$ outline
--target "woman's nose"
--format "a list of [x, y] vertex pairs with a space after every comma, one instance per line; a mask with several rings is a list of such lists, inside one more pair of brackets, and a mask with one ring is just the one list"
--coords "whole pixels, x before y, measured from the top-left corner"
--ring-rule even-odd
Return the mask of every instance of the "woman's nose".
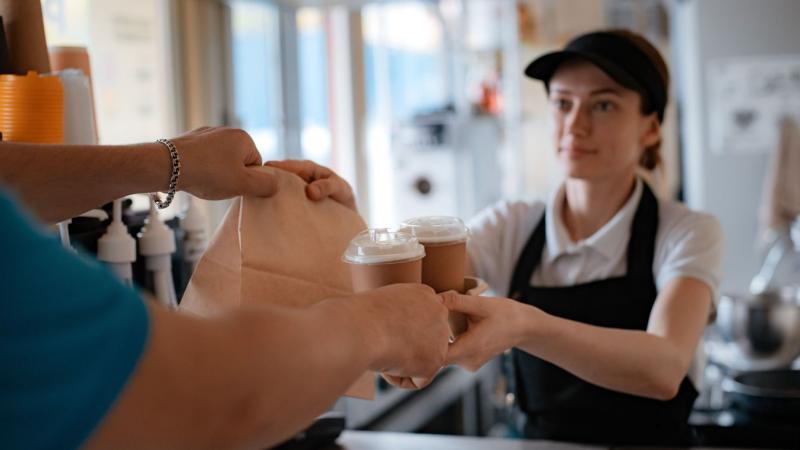
[[571, 134], [584, 137], [590, 133], [591, 129], [591, 120], [587, 113], [581, 107], [577, 106], [566, 116], [566, 129]]

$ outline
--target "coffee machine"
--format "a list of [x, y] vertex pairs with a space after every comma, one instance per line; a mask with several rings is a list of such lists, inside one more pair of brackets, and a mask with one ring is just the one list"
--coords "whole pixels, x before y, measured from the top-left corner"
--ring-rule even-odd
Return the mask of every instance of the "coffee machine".
[[501, 125], [497, 117], [489, 115], [471, 115], [464, 117], [458, 115], [450, 107], [439, 111], [416, 115], [410, 120], [397, 124], [393, 130], [391, 143], [394, 208], [394, 216], [389, 221], [395, 223], [409, 217], [432, 215], [448, 215], [467, 219], [485, 206], [499, 200], [501, 192], [501, 179], [497, 153], [501, 145]]

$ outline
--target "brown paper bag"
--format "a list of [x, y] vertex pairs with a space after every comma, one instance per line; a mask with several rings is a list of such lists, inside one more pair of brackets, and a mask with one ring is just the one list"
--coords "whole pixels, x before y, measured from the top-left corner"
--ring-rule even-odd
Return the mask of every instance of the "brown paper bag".
[[[263, 166], [262, 170], [274, 172], [278, 180], [279, 192], [271, 198], [246, 197], [235, 199], [206, 252], [199, 262], [181, 301], [181, 309], [205, 315], [242, 304], [268, 304], [304, 308], [324, 299], [352, 293], [349, 269], [340, 258], [351, 238], [367, 226], [358, 214], [330, 199], [314, 203], [307, 199], [305, 191], [306, 183], [294, 174]], [[344, 395], [369, 399], [374, 398], [375, 375], [366, 372]]]

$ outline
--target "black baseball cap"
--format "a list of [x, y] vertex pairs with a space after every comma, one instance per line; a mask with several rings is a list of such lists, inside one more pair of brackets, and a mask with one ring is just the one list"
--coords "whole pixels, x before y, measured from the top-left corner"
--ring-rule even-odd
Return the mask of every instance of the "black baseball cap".
[[546, 54], [536, 59], [527, 66], [524, 72], [526, 76], [543, 81], [548, 89], [550, 79], [562, 63], [575, 58], [582, 58], [594, 64], [621, 85], [637, 91], [641, 94], [649, 112], [657, 112], [660, 122], [663, 119], [668, 97], [669, 76], [666, 64], [656, 48], [643, 37], [628, 30], [609, 30], [589, 33], [579, 36], [568, 43], [563, 50]]

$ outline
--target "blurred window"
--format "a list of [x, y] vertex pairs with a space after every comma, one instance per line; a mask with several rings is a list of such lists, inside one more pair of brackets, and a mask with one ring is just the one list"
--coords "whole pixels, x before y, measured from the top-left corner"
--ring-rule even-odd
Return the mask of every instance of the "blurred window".
[[240, 0], [231, 2], [231, 20], [233, 71], [233, 87], [235, 110], [235, 122], [252, 136], [264, 160], [282, 159], [286, 153], [279, 144], [281, 114], [280, 109], [280, 76], [279, 13], [275, 6], [262, 2]]
[[313, 160], [328, 167], [333, 164], [331, 128], [329, 121], [329, 62], [328, 55], [329, 41], [327, 21], [329, 15], [321, 8], [309, 8], [299, 9], [296, 16], [298, 40], [298, 56], [301, 110], [301, 144], [303, 158]]
[[383, 4], [373, 4], [365, 6], [362, 11], [367, 89], [367, 105], [370, 114], [381, 114], [381, 110], [397, 120], [407, 120], [416, 114], [445, 107], [451, 99], [447, 70], [447, 57], [445, 45], [443, 24], [436, 5], [430, 2], [418, 1], [406, 1]]

